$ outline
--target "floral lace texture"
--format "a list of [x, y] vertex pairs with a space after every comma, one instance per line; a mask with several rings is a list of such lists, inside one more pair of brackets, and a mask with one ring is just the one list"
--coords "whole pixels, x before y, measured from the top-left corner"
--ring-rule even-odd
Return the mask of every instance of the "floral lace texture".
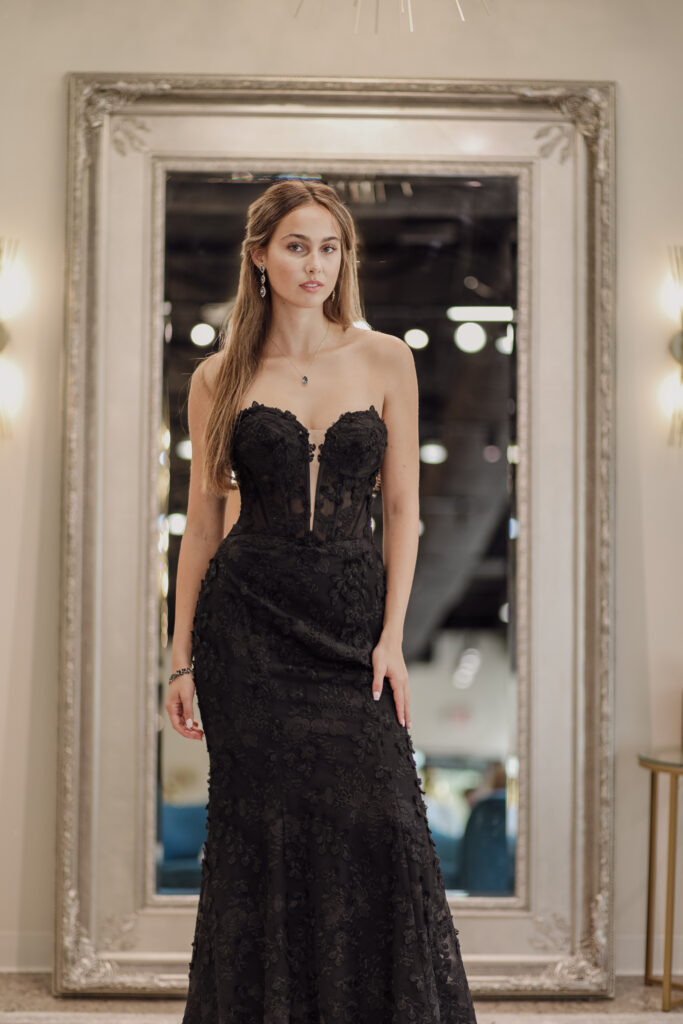
[[291, 412], [255, 403], [239, 415], [233, 440], [233, 464], [241, 492], [241, 515], [210, 561], [200, 588], [193, 625], [196, 690], [210, 761], [208, 828], [183, 1024], [471, 1024], [475, 1015], [426, 811], [410, 733], [398, 722], [390, 684], [385, 678], [380, 701], [372, 700], [372, 652], [381, 634], [387, 575], [370, 526], [371, 496], [387, 443], [386, 426], [374, 407], [345, 413], [327, 430], [321, 448], [313, 509], [308, 468], [314, 455], [307, 431]]

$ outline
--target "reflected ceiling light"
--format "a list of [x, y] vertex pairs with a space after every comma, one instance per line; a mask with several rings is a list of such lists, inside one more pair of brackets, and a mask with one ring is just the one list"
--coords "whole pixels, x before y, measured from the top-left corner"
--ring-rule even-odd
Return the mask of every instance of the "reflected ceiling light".
[[475, 648], [468, 648], [461, 656], [457, 667], [453, 674], [452, 681], [453, 685], [459, 689], [466, 689], [470, 687], [477, 673], [481, 663], [481, 656], [479, 651]]
[[174, 536], [183, 536], [185, 529], [187, 516], [183, 513], [172, 513], [167, 517], [169, 533]]
[[482, 306], [452, 306], [447, 309], [446, 314], [447, 318], [454, 322], [462, 322], [471, 320], [482, 323], [497, 322], [508, 322], [514, 320], [514, 309], [509, 306]]
[[501, 450], [497, 445], [489, 444], [484, 447], [483, 454], [484, 460], [492, 464], [498, 462], [501, 458]]
[[474, 648], [469, 648], [464, 651], [460, 661], [461, 665], [466, 666], [474, 670], [478, 669], [481, 663], [481, 655], [478, 649]]
[[518, 444], [511, 444], [507, 446], [507, 461], [511, 464], [518, 464], [520, 460], [520, 448]]
[[509, 755], [506, 759], [506, 774], [509, 779], [516, 779], [519, 774], [519, 760], [517, 756], [513, 755]]
[[474, 677], [472, 674], [466, 672], [461, 669], [457, 669], [453, 675], [452, 681], [454, 686], [458, 689], [466, 689], [470, 687], [473, 681]]
[[418, 536], [420, 537], [424, 534], [425, 530], [425, 525], [424, 521], [421, 517], [418, 522]]
[[474, 275], [469, 275], [465, 277], [463, 282], [464, 286], [470, 290], [476, 290], [479, 285], [479, 281]]
[[517, 518], [511, 517], [509, 520], [509, 529], [508, 531], [510, 540], [516, 540], [519, 536], [520, 529], [519, 528], [519, 522]]
[[506, 334], [497, 338], [494, 343], [497, 350], [503, 354], [508, 355], [512, 354], [514, 347], [514, 329], [512, 324], [508, 323]]
[[467, 322], [462, 324], [454, 331], [454, 339], [457, 346], [461, 351], [468, 353], [474, 353], [483, 349], [486, 344], [487, 337], [486, 332], [479, 323]]
[[499, 609], [498, 616], [501, 621], [505, 623], [509, 623], [509, 603], [505, 602]]
[[216, 331], [213, 326], [207, 323], [199, 323], [194, 325], [190, 332], [190, 337], [193, 343], [199, 347], [207, 347], [212, 344], [216, 336]]
[[192, 446], [191, 439], [187, 438], [177, 443], [175, 451], [178, 457], [184, 460], [190, 461], [192, 456]]
[[423, 349], [429, 344], [429, 336], [427, 332], [418, 328], [413, 328], [406, 331], [404, 335], [405, 342], [413, 349]]
[[420, 460], [425, 463], [433, 465], [442, 463], [447, 460], [448, 454], [446, 447], [440, 442], [426, 442], [420, 446], [419, 452]]

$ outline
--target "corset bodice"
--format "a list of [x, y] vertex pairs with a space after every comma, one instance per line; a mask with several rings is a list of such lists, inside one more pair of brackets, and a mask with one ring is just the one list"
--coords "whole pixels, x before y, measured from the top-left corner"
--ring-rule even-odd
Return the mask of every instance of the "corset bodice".
[[[292, 412], [254, 401], [238, 413], [231, 445], [231, 462], [240, 491], [241, 505], [239, 517], [229, 535], [249, 532], [266, 533], [279, 537], [322, 543], [349, 538], [371, 538], [370, 506], [387, 442], [387, 427], [373, 404], [367, 409], [344, 412], [324, 431], [309, 431]], [[310, 440], [313, 433], [321, 438], [318, 444]]]

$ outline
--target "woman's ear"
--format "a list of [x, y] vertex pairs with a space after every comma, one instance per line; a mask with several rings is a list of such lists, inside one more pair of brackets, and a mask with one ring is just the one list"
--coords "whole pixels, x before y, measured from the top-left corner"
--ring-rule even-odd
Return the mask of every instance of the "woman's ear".
[[259, 249], [257, 250], [253, 250], [251, 254], [252, 261], [257, 268], [261, 266], [263, 255], [263, 251]]

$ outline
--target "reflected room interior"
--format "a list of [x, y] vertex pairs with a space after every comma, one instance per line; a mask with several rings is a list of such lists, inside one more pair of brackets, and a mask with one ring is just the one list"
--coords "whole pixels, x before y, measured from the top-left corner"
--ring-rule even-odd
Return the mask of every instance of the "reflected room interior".
[[[414, 581], [404, 629], [403, 650], [410, 681], [413, 743], [431, 831], [449, 896], [512, 896], [515, 892], [519, 733], [515, 632], [516, 462], [517, 179], [513, 176], [454, 177], [309, 175], [334, 186], [348, 205], [358, 226], [361, 292], [367, 323], [374, 329], [403, 338], [413, 351], [419, 384], [420, 480], [420, 540]], [[157, 834], [157, 888], [160, 893], [198, 893], [206, 819], [208, 756], [204, 744], [188, 742], [173, 731], [163, 708], [170, 669], [177, 562], [187, 503], [191, 451], [187, 422], [188, 381], [196, 363], [218, 347], [218, 330], [237, 286], [240, 248], [247, 207], [272, 181], [291, 175], [172, 173], [166, 179], [163, 411], [159, 447], [159, 623], [160, 631]], [[382, 507], [379, 493], [372, 509], [374, 540], [382, 546]], [[226, 533], [239, 513], [239, 494], [235, 487], [227, 502]]]

